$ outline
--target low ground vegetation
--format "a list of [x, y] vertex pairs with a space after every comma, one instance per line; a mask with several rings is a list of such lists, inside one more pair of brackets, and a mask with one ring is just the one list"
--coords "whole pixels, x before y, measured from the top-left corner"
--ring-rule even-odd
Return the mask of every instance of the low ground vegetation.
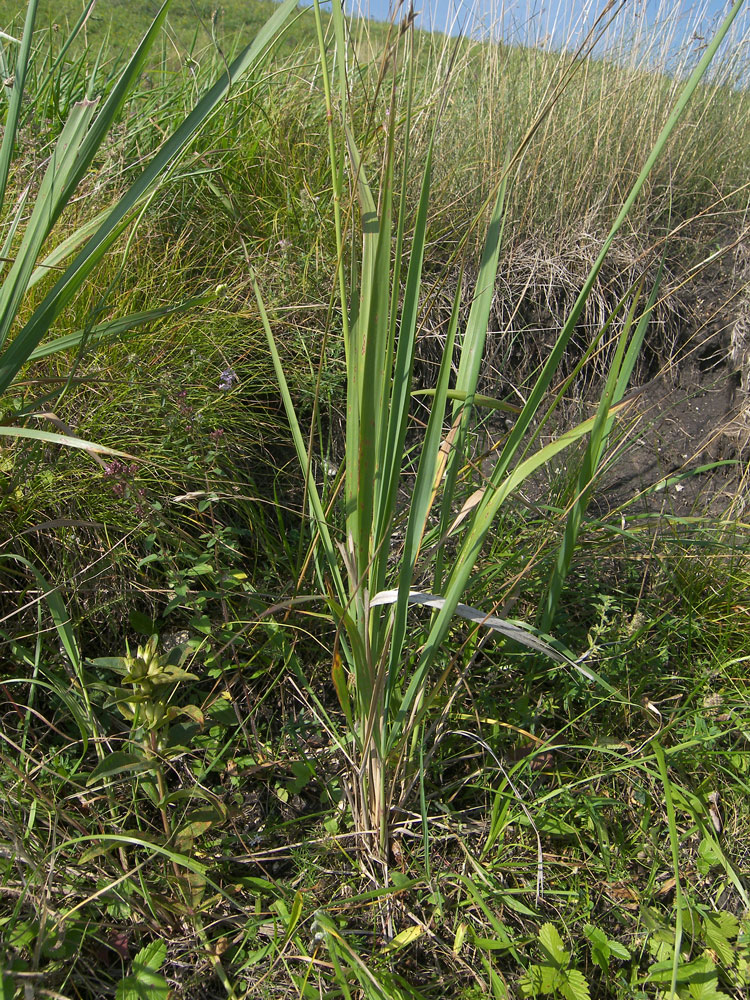
[[[24, 14], [3, 4], [6, 143], [3, 147], [0, 564], [0, 997], [391, 997], [742, 998], [749, 986], [748, 763], [747, 226], [750, 113], [741, 43], [723, 46], [702, 78], [687, 82], [702, 53], [687, 46], [671, 77], [659, 71], [658, 34], [646, 59], [630, 21], [618, 21], [591, 55], [451, 39], [268, 3], [200, 10], [201, 22], [177, 1], [139, 57], [132, 56], [154, 13], [99, 4], [77, 29], [79, 4], [40, 5], [28, 52], [21, 44]], [[109, 224], [90, 270], [78, 262]], [[691, 98], [667, 135], [662, 130], [689, 87]], [[24, 100], [12, 97], [25, 65]], [[262, 41], [242, 63], [242, 44]]]

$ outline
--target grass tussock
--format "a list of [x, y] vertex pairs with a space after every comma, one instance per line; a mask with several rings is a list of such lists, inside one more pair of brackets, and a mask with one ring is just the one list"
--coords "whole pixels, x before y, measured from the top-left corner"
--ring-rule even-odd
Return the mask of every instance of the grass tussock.
[[34, 26], [1, 4], [4, 66], [0, 318], [0, 996], [125, 997], [534, 997], [740, 1000], [750, 981], [747, 867], [748, 614], [746, 261], [750, 108], [741, 15], [701, 78], [691, 78], [703, 53], [663, 10], [649, 26], [624, 11], [563, 51], [542, 39], [493, 43], [360, 22], [290, 4], [226, 5], [221, 12], [173, 2], [137, 52], [156, 10], [39, 2]]

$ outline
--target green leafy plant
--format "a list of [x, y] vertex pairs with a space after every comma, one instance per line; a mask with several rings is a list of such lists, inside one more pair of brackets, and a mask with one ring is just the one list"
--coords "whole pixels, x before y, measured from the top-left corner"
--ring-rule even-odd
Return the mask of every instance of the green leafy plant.
[[[740, 921], [734, 914], [690, 904], [682, 900], [678, 921], [674, 925], [653, 907], [645, 907], [642, 913], [643, 922], [649, 933], [647, 947], [653, 960], [644, 979], [644, 984], [655, 984], [660, 1000], [675, 998], [682, 1000], [727, 1000], [728, 995], [721, 987], [744, 991], [750, 983], [750, 956], [747, 920]], [[679, 939], [675, 936], [676, 924], [682, 930]]]
[[584, 934], [589, 942], [592, 960], [601, 970], [606, 975], [609, 971], [610, 963], [613, 958], [624, 962], [631, 958], [631, 953], [625, 946], [618, 941], [608, 937], [602, 929], [588, 923], [584, 928]]
[[[388, 853], [390, 815], [413, 787], [419, 727], [448, 674], [432, 675], [456, 614], [575, 667], [573, 658], [530, 629], [460, 603], [494, 518], [507, 498], [538, 469], [586, 434], [595, 434], [581, 472], [588, 480], [595, 469], [644, 332], [645, 321], [639, 324], [629, 349], [626, 325], [598, 414], [533, 452], [527, 440], [533, 422], [548, 420], [561, 395], [544, 411], [545, 396], [609, 248], [740, 4], [736, 5], [690, 79], [610, 231], [599, 256], [484, 485], [463, 499], [461, 471], [469, 459], [471, 415], [478, 404], [477, 388], [503, 231], [505, 197], [511, 168], [523, 155], [525, 144], [554, 108], [554, 98], [543, 108], [505, 170], [497, 192], [467, 323], [459, 339], [460, 287], [457, 292], [426, 429], [423, 436], [402, 541], [396, 542], [395, 528], [404, 505], [399, 495], [410, 405], [432, 169], [431, 146], [427, 154], [408, 259], [405, 255], [407, 215], [404, 187], [394, 205], [396, 119], [402, 114], [402, 172], [409, 174], [413, 76], [408, 32], [397, 32], [383, 61], [382, 86], [393, 66], [378, 193], [347, 118], [349, 87], [341, 6], [333, 2], [339, 87], [338, 104], [334, 102], [318, 7], [322, 74], [332, 122], [329, 138], [340, 267], [338, 273], [347, 374], [346, 442], [342, 535], [320, 496], [312, 471], [312, 456], [299, 423], [257, 282], [256, 294], [306, 485], [314, 534], [311, 555], [337, 629], [336, 643], [344, 657], [334, 654], [333, 681], [354, 742], [353, 802], [357, 829], [370, 832], [369, 847], [382, 860]], [[362, 248], [349, 273], [341, 209], [347, 167], [358, 206]], [[586, 493], [573, 510], [544, 621], [550, 620], [571, 557]], [[408, 624], [409, 608], [426, 605], [436, 612], [423, 628]], [[431, 591], [415, 588], [417, 573], [424, 579], [428, 565], [433, 581]], [[461, 539], [449, 565], [444, 541], [455, 534]], [[455, 388], [449, 393], [454, 345], [460, 353]], [[402, 264], [407, 269], [402, 302], [399, 297]], [[400, 82], [406, 90], [402, 109], [398, 102]], [[588, 668], [576, 667], [591, 680], [595, 677]], [[338, 115], [340, 142], [332, 123]]]
[[[92, 665], [113, 670], [121, 675], [121, 687], [116, 688], [105, 702], [104, 709], [115, 707], [131, 727], [129, 750], [117, 750], [102, 758], [86, 780], [89, 787], [127, 773], [139, 776], [141, 786], [160, 811], [166, 843], [182, 853], [188, 851], [198, 836], [225, 818], [225, 811], [215, 798], [190, 788], [169, 794], [164, 764], [184, 749], [170, 739], [170, 724], [179, 717], [186, 717], [199, 727], [203, 726], [204, 716], [199, 706], [173, 704], [172, 699], [186, 681], [197, 680], [197, 676], [182, 667], [188, 652], [187, 646], [178, 646], [163, 655], [158, 652], [158, 636], [154, 635], [133, 655], [92, 660]], [[170, 807], [186, 798], [192, 807], [177, 823], [172, 819]], [[205, 884], [188, 877], [190, 895], [199, 894]], [[201, 801], [197, 809], [192, 803], [197, 796]]]
[[550, 996], [560, 996], [568, 1000], [589, 1000], [590, 996], [588, 984], [581, 971], [571, 965], [571, 952], [565, 949], [558, 931], [552, 923], [545, 923], [537, 935], [538, 946], [542, 953], [541, 960], [528, 968], [519, 983], [522, 995], [527, 997]]
[[[533, 452], [527, 440], [533, 424], [548, 420], [560, 396], [544, 411], [546, 394], [606, 255], [741, 3], [737, 2], [685, 88], [622, 207], [575, 304], [484, 484], [465, 498], [461, 471], [469, 460], [471, 415], [479, 403], [477, 388], [502, 237], [508, 179], [532, 135], [552, 112], [567, 77], [542, 109], [507, 165], [499, 184], [466, 327], [459, 336], [460, 282], [419, 454], [402, 539], [396, 540], [396, 525], [405, 506], [399, 495], [410, 405], [432, 171], [432, 145], [428, 150], [407, 258], [407, 209], [405, 185], [396, 204], [393, 192], [397, 144], [401, 141], [401, 176], [409, 176], [413, 83], [409, 31], [395, 31], [382, 64], [379, 86], [390, 87], [378, 191], [347, 116], [350, 94], [341, 6], [334, 0], [333, 21], [337, 50], [338, 98], [334, 98], [318, 7], [322, 75], [331, 123], [329, 139], [339, 260], [338, 278], [347, 374], [346, 441], [341, 535], [331, 505], [324, 506], [312, 472], [313, 456], [299, 422], [257, 281], [256, 295], [306, 485], [313, 531], [310, 556], [337, 629], [332, 680], [350, 730], [354, 820], [376, 858], [388, 857], [390, 815], [412, 790], [418, 765], [417, 744], [421, 724], [445, 681], [444, 644], [456, 614], [576, 668], [590, 679], [602, 680], [533, 630], [461, 604], [494, 518], [507, 498], [537, 470], [586, 434], [595, 433], [581, 473], [590, 478], [596, 468], [644, 330], [640, 323], [630, 346], [624, 332], [598, 415]], [[586, 494], [573, 511], [544, 620], [549, 623], [571, 557]], [[348, 254], [342, 207], [347, 171], [358, 206], [361, 253]], [[409, 623], [410, 608], [421, 605], [434, 609], [429, 624]], [[455, 388], [449, 389], [454, 347], [460, 352]], [[459, 537], [457, 553], [448, 561], [445, 542], [451, 536]], [[415, 588], [415, 579], [432, 576], [431, 590]], [[403, 300], [400, 295], [402, 266], [406, 271]], [[397, 139], [396, 120], [404, 121]], [[343, 263], [353, 257], [350, 272]]]
[[159, 971], [162, 967], [166, 958], [166, 943], [157, 939], [140, 950], [133, 959], [131, 973], [119, 981], [116, 990], [116, 1000], [167, 1000], [169, 989], [167, 982]]
[[132, 726], [133, 738], [142, 743], [146, 749], [152, 752], [163, 749], [165, 744], [163, 731], [174, 718], [181, 714], [186, 714], [193, 718], [201, 715], [195, 706], [181, 707], [169, 706], [168, 694], [186, 680], [195, 680], [197, 676], [181, 668], [186, 655], [186, 648], [177, 646], [163, 657], [158, 651], [158, 636], [154, 635], [142, 646], [138, 646], [135, 656], [128, 653], [124, 658], [108, 658], [95, 660], [93, 665], [109, 667], [121, 674], [123, 687], [116, 689], [104, 707], [115, 707]]

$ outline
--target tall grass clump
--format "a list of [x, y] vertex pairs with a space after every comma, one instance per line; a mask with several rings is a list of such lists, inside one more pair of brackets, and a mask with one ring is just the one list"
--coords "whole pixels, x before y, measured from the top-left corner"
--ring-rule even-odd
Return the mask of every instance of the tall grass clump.
[[[22, 37], [6, 39], [3, 58], [8, 101], [0, 157], [0, 194], [2, 198], [2, 284], [0, 288], [0, 438], [7, 442], [19, 470], [29, 467], [29, 453], [11, 442], [26, 439], [45, 447], [65, 445], [93, 453], [102, 469], [106, 467], [98, 452], [122, 458], [131, 441], [113, 451], [74, 434], [62, 413], [72, 397], [84, 398], [78, 376], [81, 352], [143, 330], [169, 318], [217, 301], [216, 283], [201, 294], [191, 293], [181, 281], [174, 297], [165, 301], [166, 281], [162, 281], [156, 296], [145, 293], [134, 309], [126, 295], [124, 313], [118, 313], [122, 280], [130, 268], [139, 225], [158, 192], [174, 175], [176, 165], [192, 141], [223, 106], [232, 85], [251, 86], [260, 65], [292, 10], [290, 2], [275, 10], [269, 22], [227, 68], [223, 66], [217, 82], [202, 85], [200, 93], [174, 95], [165, 103], [162, 93], [136, 92], [172, 1], [164, 3], [129, 60], [117, 68], [100, 54], [89, 68], [89, 55], [73, 56], [75, 45], [94, 4], [87, 4], [67, 38], [61, 41], [35, 32], [37, 2], [28, 4]], [[18, 489], [3, 496], [4, 508], [14, 511]], [[155, 108], [162, 110], [160, 131], [152, 127]], [[110, 155], [115, 143], [121, 144], [120, 157]], [[74, 423], [85, 423], [87, 417], [78, 412]], [[72, 352], [79, 358], [66, 368]]]
[[[452, 658], [447, 641], [457, 614], [577, 670], [614, 696], [606, 681], [535, 629], [462, 604], [462, 597], [480, 562], [483, 545], [505, 500], [537, 470], [574, 443], [588, 436], [575, 496], [542, 619], [544, 633], [553, 626], [555, 609], [576, 542], [589, 488], [637, 356], [653, 300], [645, 304], [636, 291], [614, 311], [627, 310], [596, 416], [540, 447], [533, 429], [550, 416], [561, 395], [548, 402], [548, 391], [608, 251], [655, 168], [742, 2], [737, 2], [677, 98], [644, 162], [631, 166], [634, 178], [622, 192], [616, 217], [571, 312], [521, 407], [478, 397], [477, 388], [511, 185], [541, 131], [555, 127], [558, 103], [565, 100], [567, 84], [582, 69], [574, 59], [513, 146], [499, 178], [465, 328], [459, 329], [461, 285], [457, 289], [440, 370], [430, 394], [430, 414], [414, 456], [406, 460], [413, 365], [417, 342], [436, 135], [442, 115], [437, 106], [424, 158], [412, 230], [407, 242], [411, 131], [420, 106], [415, 102], [413, 34], [407, 24], [395, 28], [380, 64], [377, 86], [385, 95], [381, 139], [364, 154], [351, 111], [356, 79], [350, 75], [341, 5], [334, 1], [335, 72], [326, 49], [320, 12], [317, 7], [322, 79], [330, 114], [329, 147], [338, 251], [337, 285], [346, 363], [345, 461], [333, 493], [322, 496], [314, 476], [315, 435], [300, 426], [259, 286], [256, 294], [305, 482], [311, 534], [308, 558], [336, 629], [332, 675], [346, 728], [329, 723], [350, 763], [349, 794], [356, 828], [374, 860], [388, 866], [390, 824], [424, 777], [423, 765], [429, 749], [427, 724], [445, 686]], [[487, 404], [515, 412], [513, 423], [479, 484], [469, 491], [464, 480], [472, 413]], [[401, 187], [394, 187], [396, 149], [401, 146]], [[447, 66], [440, 100], [447, 101], [452, 81]], [[454, 343], [460, 356], [454, 383], [450, 382]], [[432, 609], [426, 620], [415, 606]], [[609, 321], [596, 339], [608, 334]]]
[[[744, 465], [697, 458], [703, 424], [724, 418], [736, 358], [700, 355], [695, 365], [652, 380], [670, 332], [707, 298], [723, 323], [746, 289], [741, 252], [733, 275], [720, 270], [741, 238], [748, 97], [732, 87], [732, 60], [675, 67], [662, 35], [633, 40], [613, 5], [570, 52], [528, 35], [513, 45], [425, 35], [406, 23], [374, 27], [332, 13], [226, 2], [224, 13], [174, 0], [159, 33], [143, 6], [38, 2], [35, 34], [3, 38], [5, 97], [27, 46], [26, 72], [0, 223], [11, 320], [0, 358], [24, 344], [6, 373], [0, 447], [0, 996], [344, 997], [475, 1000], [480, 996], [740, 998], [750, 981], [746, 838], [748, 763], [747, 524], [702, 512], [701, 477]], [[673, 434], [672, 417], [698, 428], [689, 452]], [[222, 29], [274, 16], [245, 40]], [[706, 276], [685, 288], [680, 276], [707, 258]], [[130, 65], [140, 36], [150, 39], [140, 73]], [[72, 189], [95, 129], [99, 146]], [[651, 412], [681, 406], [652, 429]], [[745, 349], [741, 310], [733, 347]], [[36, 257], [24, 287], [23, 256]], [[97, 115], [115, 109], [108, 132]]]
[[[508, 214], [514, 246], [525, 241], [551, 255], [558, 240], [567, 245], [588, 236], [603, 239], [613, 216], [632, 185], [684, 83], [704, 52], [700, 39], [688, 40], [700, 27], [700, 11], [692, 10], [696, 25], [679, 26], [687, 41], [678, 49], [673, 4], [651, 10], [647, 18], [637, 5], [582, 5], [578, 29], [567, 36], [546, 29], [544, 13], [530, 3], [524, 31], [513, 34], [506, 15], [501, 42], [465, 39], [459, 42], [418, 33], [415, 43], [419, 86], [423, 88], [453, 59], [452, 95], [437, 134], [433, 184], [437, 205], [447, 201], [458, 218], [454, 229], [450, 213], [435, 212], [430, 231], [452, 247], [465, 231], [467, 218], [477, 210], [502, 165], [508, 149], [518, 146], [529, 122], [559, 84], [581, 45], [590, 55], [558, 96], [555, 112], [534, 135], [509, 194]], [[648, 180], [644, 197], [632, 208], [632, 235], [664, 234], [670, 217], [673, 224], [705, 212], [727, 219], [727, 212], [741, 212], [748, 199], [744, 167], [750, 124], [747, 90], [741, 83], [747, 40], [740, 27], [711, 71], [701, 83]], [[586, 40], [586, 26], [597, 23], [596, 44]], [[411, 177], [412, 199], [417, 198], [418, 179]], [[504, 12], [500, 4], [494, 14], [500, 22]], [[477, 259], [480, 243], [473, 241]]]
[[[82, 100], [72, 105], [64, 127], [50, 149], [46, 169], [38, 186], [31, 179], [12, 207], [4, 204], [26, 98], [34, 102], [46, 90], [42, 81], [39, 94], [26, 94], [27, 77], [34, 58], [34, 27], [37, 3], [33, 0], [28, 7], [23, 36], [17, 44], [17, 57], [12, 66], [12, 84], [0, 156], [0, 187], [5, 217], [3, 260], [11, 262], [0, 291], [0, 392], [6, 393], [26, 363], [42, 357], [145, 324], [164, 314], [164, 310], [152, 310], [125, 318], [97, 323], [87, 330], [46, 342], [57, 318], [80, 291], [101, 260], [164, 180], [189, 142], [226, 97], [231, 83], [252, 72], [291, 9], [289, 4], [282, 5], [267, 26], [154, 153], [136, 179], [111, 206], [80, 225], [40, 261], [56, 223], [70, 205], [145, 64], [145, 60], [167, 14], [170, 0], [164, 3], [136, 52], [116, 79], [109, 82], [100, 109], [97, 91], [101, 83], [95, 67]], [[47, 400], [41, 397], [25, 404], [20, 412], [7, 415], [1, 434], [57, 440], [55, 436], [24, 426]], [[22, 307], [36, 284], [45, 281], [52, 286], [27, 318]], [[63, 274], [51, 284], [47, 275], [59, 268]], [[97, 309], [103, 313], [107, 300], [106, 288]], [[74, 31], [79, 30], [92, 3], [88, 5]]]

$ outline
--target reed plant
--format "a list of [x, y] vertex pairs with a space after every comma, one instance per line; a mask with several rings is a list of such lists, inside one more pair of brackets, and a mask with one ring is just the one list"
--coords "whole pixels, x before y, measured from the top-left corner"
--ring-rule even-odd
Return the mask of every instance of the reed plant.
[[[372, 142], [374, 127], [359, 137], [350, 111], [356, 82], [351, 74], [341, 5], [333, 0], [334, 70], [330, 66], [320, 11], [316, 5], [322, 79], [329, 111], [329, 148], [338, 257], [336, 284], [346, 363], [346, 454], [333, 496], [323, 497], [315, 480], [315, 433], [301, 428], [258, 283], [254, 288], [306, 486], [311, 538], [308, 559], [336, 629], [332, 676], [346, 728], [332, 727], [351, 764], [348, 792], [355, 825], [371, 858], [388, 867], [391, 823], [418, 784], [425, 753], [425, 724], [449, 677], [451, 657], [445, 644], [457, 615], [496, 631], [509, 640], [556, 659], [617, 695], [607, 682], [543, 633], [493, 614], [461, 603], [495, 518], [508, 497], [541, 468], [587, 434], [592, 436], [580, 468], [578, 489], [542, 619], [549, 629], [573, 552], [590, 485], [640, 347], [652, 301], [642, 310], [634, 293], [596, 415], [541, 446], [537, 429], [551, 418], [562, 393], [549, 400], [548, 391], [608, 251], [651, 174], [742, 3], [737, 1], [684, 87], [621, 206], [566, 323], [521, 407], [479, 396], [477, 389], [505, 221], [509, 186], [535, 135], [554, 121], [555, 108], [580, 63], [574, 58], [509, 155], [498, 182], [466, 325], [459, 331], [461, 283], [457, 290], [429, 414], [410, 472], [411, 490], [405, 491], [405, 461], [420, 310], [438, 106], [421, 174], [419, 197], [408, 244], [406, 189], [411, 167], [410, 147], [415, 110], [413, 34], [408, 21], [395, 26], [380, 63], [376, 89], [385, 95], [380, 144]], [[493, 450], [493, 466], [472, 489], [467, 486], [472, 416], [483, 405], [514, 411], [512, 428]], [[399, 146], [401, 189], [393, 187]], [[427, 620], [413, 610], [416, 605], [432, 609]], [[447, 95], [451, 80], [447, 71], [442, 96]], [[580, 55], [595, 41], [596, 28]], [[459, 360], [453, 381], [454, 348]]]
[[[653, 517], [631, 506], [601, 521], [589, 509], [647, 340], [672, 277], [659, 284], [661, 246], [638, 259], [631, 249], [662, 235], [670, 199], [676, 221], [720, 197], [734, 229], [748, 99], [709, 74], [686, 85], [629, 63], [422, 35], [349, 26], [339, 8], [297, 15], [317, 38], [259, 75], [257, 61], [230, 101], [221, 99], [122, 222], [125, 227], [12, 377], [3, 398], [7, 428], [20, 435], [55, 417], [76, 435], [146, 455], [137, 472], [112, 461], [107, 475], [79, 451], [62, 451], [51, 472], [49, 448], [5, 438], [2, 447], [4, 538], [0, 690], [0, 996], [43, 990], [62, 996], [197, 994], [401, 997], [548, 995], [741, 995], [748, 985], [747, 861], [747, 525], [666, 513], [688, 473], [668, 473], [651, 487], [666, 503]], [[226, 69], [221, 54], [156, 39], [106, 138], [44, 241], [4, 346], [7, 350], [57, 286], [76, 260], [132, 185]], [[52, 47], [49, 34], [32, 40], [3, 214], [5, 236], [29, 182], [5, 272], [23, 245], [48, 154], [61, 152], [66, 119], [93, 93], [105, 105], [125, 68], [107, 42], [89, 70], [73, 36]], [[491, 333], [512, 339], [524, 324], [506, 320], [535, 281], [579, 311], [556, 329], [535, 376], [509, 365], [496, 399], [485, 371]], [[440, 294], [449, 305], [433, 382], [423, 382], [419, 352]], [[298, 550], [298, 472], [287, 468], [275, 371], [295, 441], [307, 513]], [[573, 376], [592, 357], [601, 376], [598, 400], [579, 399]], [[326, 429], [325, 402], [346, 404], [345, 441]], [[283, 624], [262, 610], [296, 579]], [[581, 218], [592, 237], [566, 275]], [[6, 39], [7, 77], [15, 68], [19, 44]], [[578, 290], [606, 238], [609, 253]], [[331, 682], [318, 668], [323, 639]], [[710, 225], [696, 227], [712, 255]], [[446, 292], [433, 285], [447, 260]], [[117, 29], [141, 16], [132, 4]]]

